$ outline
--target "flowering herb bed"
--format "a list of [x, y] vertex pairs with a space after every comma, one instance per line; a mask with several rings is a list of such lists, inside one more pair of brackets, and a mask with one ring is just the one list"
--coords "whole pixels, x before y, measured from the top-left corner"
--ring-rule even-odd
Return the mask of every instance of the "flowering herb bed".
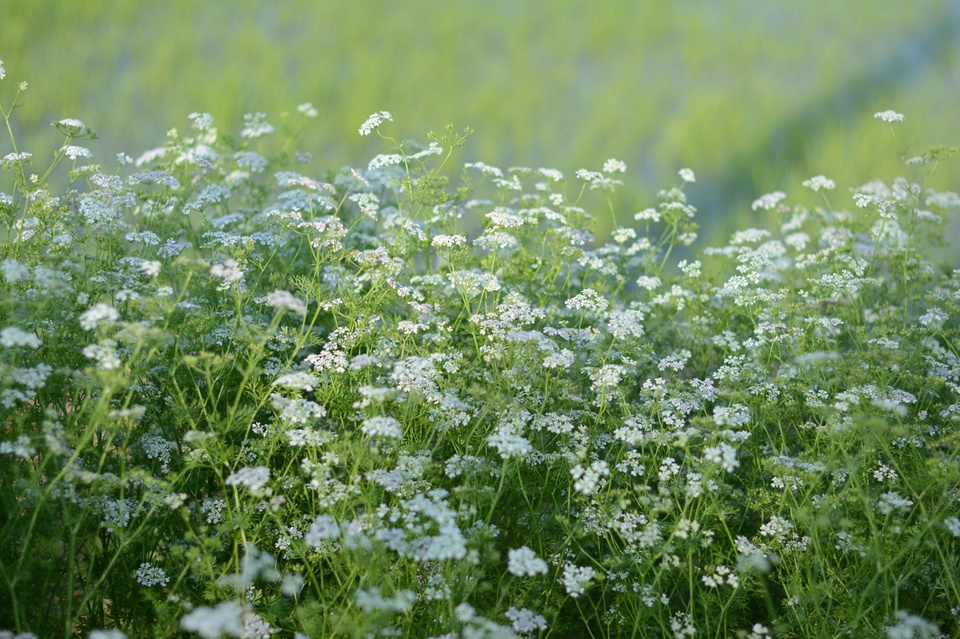
[[[915, 180], [869, 183], [844, 196], [822, 175], [805, 184], [823, 195], [823, 206], [807, 210], [775, 192], [753, 204], [779, 231], [748, 229], [677, 264], [673, 249], [695, 243], [696, 226], [683, 189], [696, 179], [689, 169], [628, 227], [617, 226], [608, 244], [592, 238], [590, 207], [606, 208], [625, 165], [615, 160], [571, 177], [551, 169], [509, 169], [452, 161], [466, 135], [449, 128], [424, 147], [389, 138], [389, 113], [378, 113], [359, 132], [380, 134], [390, 147], [365, 168], [318, 176], [307, 153], [265, 158], [255, 148], [274, 129], [263, 114], [251, 115], [237, 138], [220, 135], [207, 114], [192, 114], [188, 133], [171, 131], [164, 148], [109, 164], [88, 164], [84, 123], [70, 119], [54, 124], [66, 138], [49, 166], [16, 146], [2, 159], [7, 192], [0, 196], [0, 500], [0, 637], [464, 637], [928, 637], [960, 633], [960, 361], [956, 344], [960, 273], [930, 262], [944, 219], [960, 205], [958, 195], [925, 191], [921, 181], [948, 152], [936, 149], [907, 162]], [[53, 193], [48, 179], [66, 163], [70, 186]], [[2, 111], [8, 125], [21, 92]], [[896, 127], [902, 115], [876, 114]]]

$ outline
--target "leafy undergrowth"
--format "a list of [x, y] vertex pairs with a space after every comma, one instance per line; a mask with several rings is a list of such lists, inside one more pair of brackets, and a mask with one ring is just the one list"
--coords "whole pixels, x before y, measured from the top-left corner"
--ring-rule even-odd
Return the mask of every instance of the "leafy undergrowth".
[[[605, 243], [595, 241], [589, 206], [607, 207], [624, 166], [615, 160], [570, 178], [553, 169], [510, 169], [452, 162], [466, 135], [450, 128], [425, 147], [386, 136], [388, 113], [379, 113], [360, 128], [382, 136], [389, 148], [366, 167], [318, 176], [303, 152], [268, 159], [255, 152], [259, 138], [276, 133], [263, 114], [251, 115], [237, 138], [219, 134], [207, 114], [192, 114], [188, 133], [170, 132], [166, 146], [107, 169], [76, 143], [92, 132], [77, 119], [54, 123], [66, 139], [48, 166], [16, 146], [2, 160], [8, 193], [0, 195], [0, 501], [0, 637], [394, 637], [928, 637], [960, 633], [960, 361], [956, 346], [960, 273], [928, 261], [959, 196], [926, 191], [921, 183], [946, 152], [937, 150], [907, 161], [917, 178], [867, 184], [840, 198], [822, 175], [804, 183], [824, 196], [822, 208], [792, 207], [782, 192], [762, 196], [753, 206], [775, 230], [747, 229], [679, 264], [670, 255], [696, 242], [695, 212], [683, 195], [696, 176], [683, 168], [676, 183]], [[69, 189], [51, 193], [47, 179], [69, 164]], [[877, 114], [897, 127], [898, 113]]]

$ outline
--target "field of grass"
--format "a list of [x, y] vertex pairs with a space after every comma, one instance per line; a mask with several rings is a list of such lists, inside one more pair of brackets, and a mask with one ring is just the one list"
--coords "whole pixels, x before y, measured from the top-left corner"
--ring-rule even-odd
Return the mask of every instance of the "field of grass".
[[[321, 112], [320, 125], [308, 131], [301, 143], [323, 170], [363, 161], [376, 149], [351, 134], [358, 120], [380, 109], [394, 113], [400, 136], [418, 138], [449, 123], [479, 132], [464, 153], [497, 165], [555, 166], [568, 171], [598, 167], [610, 155], [625, 160], [631, 185], [616, 200], [621, 221], [652, 203], [656, 190], [682, 165], [709, 177], [689, 194], [711, 229], [751, 222], [748, 204], [758, 195], [779, 188], [803, 198], [800, 181], [816, 174], [848, 176], [841, 189], [898, 171], [900, 149], [960, 144], [960, 120], [954, 114], [960, 87], [960, 2], [937, 0], [879, 4], [873, 0], [816, 0], [786, 3], [745, 0], [716, 3], [552, 0], [468, 2], [444, 0], [261, 3], [246, 0], [224, 3], [185, 1], [7, 0], [0, 26], [1, 56], [15, 72], [14, 80], [30, 79], [33, 110], [23, 113], [18, 132], [26, 149], [43, 148], [53, 135], [47, 125], [56, 118], [78, 117], [105, 134], [93, 147], [98, 160], [160, 144], [167, 127], [187, 127], [186, 114], [209, 111], [223, 130], [238, 130], [244, 113], [264, 112], [277, 122], [302, 102], [311, 101]], [[907, 115], [910, 137], [896, 140], [872, 125], [871, 113], [891, 108]]]

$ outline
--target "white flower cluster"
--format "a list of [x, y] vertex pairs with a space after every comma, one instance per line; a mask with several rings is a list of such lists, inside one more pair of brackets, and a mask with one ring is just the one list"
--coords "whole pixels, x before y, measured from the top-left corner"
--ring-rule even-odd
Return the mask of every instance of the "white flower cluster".
[[519, 609], [512, 606], [504, 613], [507, 618], [511, 620], [511, 626], [514, 631], [523, 634], [529, 634], [547, 629], [547, 621], [543, 616], [531, 610], [525, 608]]
[[340, 528], [336, 521], [332, 516], [325, 514], [321, 514], [315, 518], [304, 537], [304, 542], [309, 546], [313, 548], [318, 548], [323, 541], [335, 540], [340, 537]]
[[548, 565], [541, 559], [527, 545], [520, 548], [508, 550], [508, 572], [517, 576], [528, 576], [532, 577], [541, 574], [547, 574], [548, 570]]
[[751, 208], [755, 211], [759, 209], [770, 210], [776, 208], [779, 203], [786, 198], [786, 194], [782, 191], [776, 191], [761, 196], [761, 197], [753, 201]]
[[884, 111], [875, 113], [874, 117], [888, 123], [904, 121], [904, 115], [892, 110], [886, 110]]
[[375, 416], [365, 420], [361, 425], [361, 432], [372, 437], [384, 437], [396, 439], [402, 438], [403, 432], [401, 423], [395, 418], [388, 416]]
[[0, 346], [10, 348], [18, 346], [24, 346], [36, 350], [42, 345], [42, 340], [33, 333], [25, 331], [15, 326], [0, 329]]
[[592, 567], [586, 566], [578, 566], [572, 563], [568, 563], [564, 565], [562, 572], [561, 583], [565, 588], [567, 593], [572, 597], [576, 598], [585, 593], [586, 588], [596, 575], [596, 571]]
[[889, 515], [897, 511], [909, 511], [910, 507], [914, 505], [913, 501], [900, 495], [894, 491], [890, 491], [882, 494], [878, 500], [877, 505], [879, 511], [884, 515]]
[[248, 609], [236, 601], [228, 601], [213, 607], [201, 606], [196, 608], [180, 619], [180, 625], [183, 630], [196, 633], [205, 639], [222, 639], [223, 635], [228, 635], [239, 639], [244, 636], [245, 627], [244, 622], [244, 614]]
[[579, 294], [565, 301], [565, 307], [575, 310], [591, 310], [601, 312], [607, 308], [608, 302], [605, 298], [596, 291], [587, 287]]
[[103, 303], [98, 303], [80, 315], [79, 320], [82, 329], [89, 331], [96, 328], [102, 324], [111, 324], [119, 319], [119, 312], [111, 306]]
[[227, 477], [224, 483], [228, 486], [245, 486], [252, 494], [257, 495], [262, 494], [265, 487], [270, 478], [271, 474], [270, 468], [263, 466], [245, 467]]
[[283, 290], [274, 290], [266, 295], [266, 302], [268, 306], [282, 310], [287, 310], [303, 317], [307, 315], [307, 307], [305, 303], [291, 294], [290, 292]]
[[367, 136], [375, 130], [385, 121], [392, 121], [393, 119], [391, 114], [386, 111], [382, 111], [370, 115], [366, 121], [359, 127], [359, 134], [362, 136]]
[[705, 461], [719, 464], [727, 473], [731, 473], [741, 465], [736, 455], [736, 450], [733, 446], [726, 442], [722, 442], [717, 446], [704, 448], [704, 457]]
[[467, 238], [462, 235], [457, 234], [455, 235], [437, 235], [432, 238], [431, 245], [438, 248], [450, 248], [454, 247], [465, 246]]
[[410, 610], [417, 599], [416, 595], [413, 591], [407, 590], [401, 590], [396, 592], [393, 597], [384, 598], [379, 587], [372, 587], [366, 590], [362, 589], [357, 591], [356, 596], [357, 605], [366, 613], [371, 613], [375, 611], [405, 612]]
[[297, 371], [283, 374], [272, 382], [270, 386], [278, 386], [282, 388], [311, 392], [319, 383], [319, 379], [311, 373], [303, 371]]
[[834, 181], [822, 175], [819, 175], [803, 181], [802, 185], [816, 192], [823, 190], [833, 190], [836, 186]]
[[321, 406], [315, 402], [300, 398], [292, 399], [286, 398], [274, 392], [271, 396], [271, 404], [274, 409], [280, 413], [280, 418], [288, 423], [299, 424], [306, 424], [315, 419], [319, 419], [326, 416], [326, 410]]
[[137, 582], [146, 587], [158, 586], [166, 586], [170, 580], [164, 570], [149, 563], [142, 563], [138, 568], [136, 572]]
[[587, 469], [580, 465], [574, 466], [570, 471], [574, 481], [574, 489], [579, 492], [585, 495], [591, 495], [597, 492], [606, 483], [604, 478], [610, 475], [609, 465], [604, 460], [595, 460]]

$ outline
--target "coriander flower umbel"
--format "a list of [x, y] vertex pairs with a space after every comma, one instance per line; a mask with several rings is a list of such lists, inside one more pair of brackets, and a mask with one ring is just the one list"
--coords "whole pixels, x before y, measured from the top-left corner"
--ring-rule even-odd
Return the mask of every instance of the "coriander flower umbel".
[[260, 495], [270, 478], [271, 472], [269, 468], [264, 466], [256, 467], [245, 467], [227, 477], [224, 483], [228, 486], [242, 485], [248, 488], [253, 495]]
[[875, 113], [874, 116], [876, 119], [880, 119], [886, 122], [890, 123], [895, 122], [899, 122], [905, 120], [904, 115], [899, 113], [892, 110], [887, 110], [881, 112]]
[[66, 118], [53, 123], [53, 126], [65, 135], [72, 137], [77, 137], [83, 134], [88, 130], [85, 124], [80, 120], [72, 118]]
[[384, 121], [392, 121], [393, 119], [391, 114], [386, 111], [382, 111], [370, 115], [367, 120], [363, 123], [359, 129], [359, 135], [364, 136], [368, 135], [373, 131], [377, 129]]
[[309, 118], [314, 118], [319, 115], [319, 111], [309, 102], [305, 102], [297, 106], [298, 112]]
[[802, 182], [803, 186], [807, 187], [816, 192], [823, 190], [830, 190], [834, 189], [836, 185], [834, 181], [822, 175], [818, 175]]
[[267, 305], [281, 310], [287, 310], [303, 317], [307, 315], [307, 308], [305, 303], [291, 294], [290, 292], [283, 290], [275, 290], [267, 294], [266, 299]]
[[376, 416], [366, 419], [361, 426], [361, 432], [372, 437], [378, 436], [399, 439], [403, 436], [402, 426], [398, 420], [392, 417], [386, 416]]
[[611, 158], [606, 161], [603, 166], [603, 172], [607, 173], [620, 172], [622, 173], [626, 171], [626, 164], [622, 161], [615, 159]]
[[0, 59], [0, 80], [4, 79], [6, 74], [2, 59], [1, 61]]
[[91, 330], [96, 328], [102, 323], [110, 324], [118, 320], [120, 316], [118, 311], [113, 307], [103, 303], [98, 303], [80, 315], [79, 320], [81, 327], [85, 330]]
[[548, 568], [546, 562], [536, 556], [534, 551], [524, 545], [522, 548], [508, 550], [508, 572], [517, 576], [535, 576], [539, 574], [547, 574]]
[[596, 572], [593, 568], [580, 566], [568, 562], [563, 568], [561, 582], [570, 596], [576, 598], [585, 592], [585, 586], [596, 576]]
[[0, 330], [0, 346], [10, 348], [18, 346], [26, 346], [35, 350], [39, 348], [42, 344], [42, 340], [33, 333], [25, 331], [15, 326], [11, 326]]
[[684, 182], [691, 183], [695, 183], [696, 179], [695, 174], [691, 169], [687, 168], [681, 168], [678, 172], [679, 175]]
[[183, 630], [196, 633], [205, 639], [221, 639], [224, 634], [239, 638], [244, 635], [244, 629], [243, 614], [247, 609], [239, 603], [234, 601], [220, 603], [214, 608], [203, 606], [198, 607], [180, 619], [180, 625]]

